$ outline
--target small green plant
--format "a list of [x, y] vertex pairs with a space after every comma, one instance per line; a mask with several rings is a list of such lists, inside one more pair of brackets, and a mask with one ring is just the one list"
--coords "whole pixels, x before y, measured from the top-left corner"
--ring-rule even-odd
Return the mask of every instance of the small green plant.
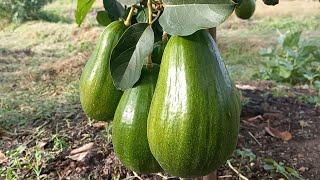
[[54, 143], [53, 148], [55, 150], [63, 151], [62, 150], [66, 148], [68, 144], [67, 145], [66, 138], [64, 136], [60, 136], [57, 134], [53, 135], [52, 138]]
[[51, 0], [4, 0], [0, 1], [0, 18], [3, 18], [13, 22], [22, 22], [27, 20], [38, 19], [41, 8], [49, 2], [53, 1]]
[[248, 158], [249, 160], [249, 162], [251, 162], [255, 160], [256, 159], [256, 155], [250, 150], [252, 149], [249, 149], [243, 148], [243, 150], [237, 149], [235, 151], [235, 155], [240, 156], [242, 161], [242, 159], [244, 159]]
[[301, 41], [301, 35], [302, 31], [295, 31], [293, 32], [288, 32], [284, 34], [280, 34], [278, 41], [278, 45], [274, 47], [270, 47], [266, 49], [262, 49], [260, 53], [262, 57], [266, 57], [268, 60], [263, 62], [263, 66], [260, 71], [257, 75], [261, 78], [267, 80], [274, 80], [278, 82], [282, 82], [289, 83], [293, 85], [300, 84], [307, 84], [314, 85], [315, 81], [320, 80], [320, 46], [306, 41]]
[[300, 175], [296, 170], [290, 167], [286, 167], [282, 162], [277, 163], [275, 160], [271, 159], [266, 159], [264, 160], [264, 164], [263, 168], [267, 171], [270, 171], [272, 173], [279, 173], [285, 177], [285, 178], [290, 180], [293, 179], [297, 179], [304, 180], [305, 178]]

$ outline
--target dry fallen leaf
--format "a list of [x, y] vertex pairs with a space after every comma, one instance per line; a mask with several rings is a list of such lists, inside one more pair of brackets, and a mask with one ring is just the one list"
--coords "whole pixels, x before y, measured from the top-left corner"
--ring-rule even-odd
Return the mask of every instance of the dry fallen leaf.
[[299, 124], [302, 128], [306, 127], [310, 127], [310, 125], [305, 121], [301, 120], [300, 119]]
[[275, 120], [280, 119], [284, 116], [280, 114], [282, 113], [264, 113], [263, 116], [264, 119], [269, 120]]
[[265, 127], [266, 132], [272, 136], [278, 138], [279, 138], [285, 141], [288, 141], [292, 139], [292, 136], [290, 132], [286, 131], [280, 131], [277, 129], [273, 128], [269, 126], [270, 127]]
[[0, 164], [2, 164], [7, 163], [8, 159], [5, 155], [5, 154], [2, 153], [2, 151], [0, 151]]
[[241, 90], [255, 90], [258, 88], [256, 86], [246, 85], [236, 84], [236, 87]]
[[246, 120], [249, 122], [253, 122], [259, 120], [264, 120], [264, 119], [261, 115], [257, 115], [259, 116], [252, 117]]
[[92, 143], [88, 143], [78, 148], [71, 151], [70, 154], [71, 155], [72, 155], [84, 152], [92, 149], [94, 145], [94, 143], [90, 142]]
[[81, 161], [82, 163], [85, 159], [85, 158], [89, 152], [87, 151], [85, 152], [83, 152], [69, 156], [67, 157], [69, 158], [76, 161]]
[[93, 126], [93, 127], [98, 129], [102, 129], [105, 128], [106, 124], [106, 122], [97, 122], [91, 125]]
[[38, 145], [40, 148], [44, 148], [47, 144], [47, 142], [41, 141], [38, 143]]

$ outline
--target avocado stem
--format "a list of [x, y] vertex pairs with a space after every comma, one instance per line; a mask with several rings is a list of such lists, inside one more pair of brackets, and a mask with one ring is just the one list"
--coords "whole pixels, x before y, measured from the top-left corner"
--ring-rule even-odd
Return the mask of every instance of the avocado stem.
[[148, 10], [148, 24], [150, 24], [151, 26], [152, 22], [152, 1], [150, 0], [148, 0], [147, 4]]
[[146, 68], [148, 69], [152, 69], [153, 65], [151, 55], [149, 55], [146, 62]]
[[124, 26], [128, 26], [127, 27], [131, 25], [131, 21], [132, 17], [134, 14], [135, 7], [136, 6], [132, 5], [128, 15], [124, 23], [126, 25]]

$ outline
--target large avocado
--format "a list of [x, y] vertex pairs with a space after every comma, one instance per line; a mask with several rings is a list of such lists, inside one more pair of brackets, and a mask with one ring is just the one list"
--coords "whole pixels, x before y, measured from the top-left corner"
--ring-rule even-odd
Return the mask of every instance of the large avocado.
[[117, 90], [114, 86], [112, 81], [111, 74], [109, 68], [109, 62], [112, 50], [115, 46], [126, 28], [123, 22], [119, 21], [115, 21], [107, 26], [100, 36], [97, 45], [94, 50], [83, 71], [81, 76], [80, 83], [80, 99], [82, 107], [85, 113], [91, 118], [98, 120], [111, 120], [113, 116], [117, 106], [123, 92]]
[[112, 139], [116, 155], [127, 168], [142, 173], [153, 173], [161, 171], [161, 168], [151, 153], [149, 147], [147, 136], [147, 119], [150, 105], [156, 84], [159, 71], [158, 65], [154, 65], [154, 67], [150, 70], [143, 68], [141, 78], [134, 87], [125, 91], [120, 101], [115, 114], [112, 132]]
[[148, 119], [148, 141], [152, 153], [163, 169], [173, 175], [183, 177], [203, 176], [223, 165], [232, 153], [236, 146], [239, 128], [240, 110], [240, 104], [239, 95], [228, 74], [214, 41], [208, 32], [204, 30], [200, 30], [194, 34], [186, 37], [173, 36], [169, 41], [165, 49], [162, 60], [157, 84], [150, 108]]
[[235, 12], [237, 16], [238, 17], [242, 19], [247, 19], [251, 18], [254, 13], [255, 10], [256, 4], [255, 0], [240, 0], [240, 4], [236, 6], [235, 11]]

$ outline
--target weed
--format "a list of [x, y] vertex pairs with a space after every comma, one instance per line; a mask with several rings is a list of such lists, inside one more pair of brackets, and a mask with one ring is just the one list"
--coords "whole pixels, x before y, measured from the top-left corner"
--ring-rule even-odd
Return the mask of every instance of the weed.
[[298, 84], [303, 84], [308, 82], [311, 86], [316, 81], [320, 80], [320, 46], [314, 45], [300, 40], [301, 35], [302, 31], [297, 31], [293, 32], [289, 32], [285, 34], [280, 34], [278, 41], [279, 45], [275, 47], [271, 47], [263, 50], [259, 53], [263, 56], [269, 59], [263, 63], [263, 67], [261, 67], [259, 73], [255, 74], [260, 78], [268, 80], [274, 80], [278, 82], [284, 82], [289, 83], [293, 85]]
[[241, 157], [241, 159], [244, 159], [249, 158], [249, 162], [251, 162], [255, 160], [256, 159], [256, 155], [250, 150], [252, 149], [243, 148], [243, 150], [237, 149], [235, 152], [236, 155]]
[[54, 144], [53, 146], [53, 150], [56, 150], [61, 151], [65, 149], [67, 146], [68, 148], [68, 145], [66, 141], [66, 138], [63, 136], [61, 136], [57, 134], [56, 134], [52, 136], [52, 139]]
[[275, 160], [271, 159], [266, 159], [264, 160], [264, 164], [263, 168], [267, 171], [270, 171], [272, 173], [279, 173], [283, 175], [286, 179], [298, 179], [302, 180], [306, 178], [304, 178], [294, 169], [290, 167], [286, 167], [283, 162], [277, 163]]

